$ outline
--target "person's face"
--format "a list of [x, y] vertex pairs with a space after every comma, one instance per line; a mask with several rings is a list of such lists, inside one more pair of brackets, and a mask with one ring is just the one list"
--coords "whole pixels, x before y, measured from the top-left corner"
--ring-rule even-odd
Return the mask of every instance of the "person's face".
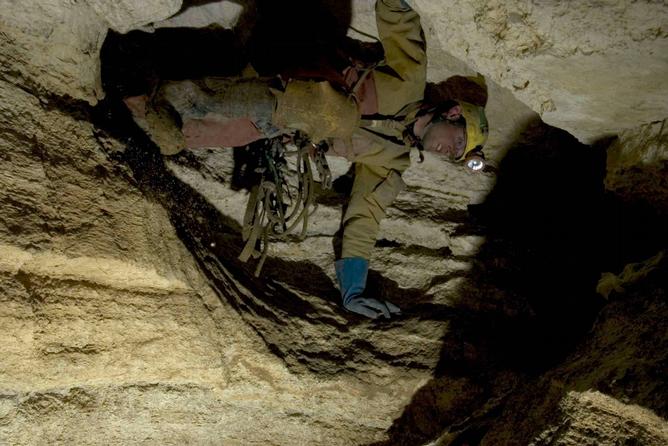
[[452, 160], [457, 159], [463, 155], [466, 145], [466, 137], [465, 128], [453, 124], [447, 121], [440, 121], [442, 122], [433, 123], [428, 126], [422, 139], [422, 143], [425, 150], [441, 154]]

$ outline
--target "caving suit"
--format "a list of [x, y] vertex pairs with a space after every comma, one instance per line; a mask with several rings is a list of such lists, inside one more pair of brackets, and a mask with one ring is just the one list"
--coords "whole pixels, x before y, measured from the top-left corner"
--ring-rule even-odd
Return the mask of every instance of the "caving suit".
[[[158, 144], [165, 155], [175, 153], [185, 147], [240, 146], [268, 136], [271, 130], [296, 129], [305, 131], [315, 141], [326, 138], [332, 143], [334, 153], [346, 157], [354, 163], [355, 177], [349, 202], [342, 219], [342, 234], [341, 257], [359, 257], [368, 259], [386, 210], [404, 186], [400, 175], [410, 165], [409, 146], [403, 140], [405, 124], [414, 120], [423, 98], [426, 80], [426, 64], [425, 41], [418, 14], [401, 0], [377, 0], [376, 5], [376, 22], [385, 57], [382, 64], [370, 70], [351, 68], [344, 74], [349, 87], [355, 84], [354, 99], [334, 90], [328, 82], [290, 81], [284, 91], [269, 90], [265, 79], [239, 79], [235, 80], [211, 78], [193, 81], [165, 82], [151, 100], [145, 95], [124, 99], [137, 122]], [[179, 114], [180, 122], [176, 123], [166, 111], [170, 107]], [[322, 97], [320, 113], [316, 110], [318, 97]], [[301, 117], [310, 118], [311, 124], [301, 122]]]
[[[284, 130], [302, 130], [314, 140], [329, 139], [335, 154], [346, 157], [354, 163], [355, 177], [349, 202], [342, 219], [342, 236], [340, 257], [359, 257], [368, 259], [386, 210], [404, 186], [401, 174], [410, 164], [410, 146], [404, 142], [404, 130], [415, 118], [423, 98], [426, 80], [426, 64], [425, 41], [418, 14], [401, 0], [376, 0], [376, 18], [378, 31], [385, 55], [383, 63], [370, 70], [350, 67], [344, 74], [344, 82], [355, 93], [347, 96], [334, 89], [328, 82], [290, 81], [283, 90], [269, 89], [267, 79], [251, 78], [210, 78], [163, 83], [157, 93], [150, 99], [145, 95], [126, 98], [125, 103], [132, 112], [135, 120], [160, 147], [163, 154], [173, 154], [186, 147], [242, 146], [271, 135], [272, 129], [278, 135]], [[175, 121], [169, 107], [179, 115], [180, 122]]]
[[[354, 163], [354, 180], [349, 201], [342, 219], [341, 258], [360, 257], [368, 260], [377, 237], [380, 221], [384, 218], [386, 210], [405, 186], [401, 175], [410, 165], [410, 147], [404, 141], [404, 125], [414, 120], [424, 93], [426, 78], [426, 48], [419, 15], [399, 0], [379, 0], [376, 5], [376, 19], [379, 36], [385, 52], [384, 64], [371, 72], [360, 95], [361, 123], [348, 142], [334, 141], [334, 153], [345, 156]], [[394, 116], [394, 120], [383, 119]]]
[[[349, 69], [345, 76], [355, 101], [351, 98], [329, 101], [322, 98], [329, 97], [327, 83], [311, 87], [310, 94], [303, 96], [308, 102], [290, 104], [291, 98], [299, 97], [298, 93], [293, 95], [289, 84], [283, 96], [279, 96], [273, 118], [274, 125], [301, 129], [316, 140], [326, 136], [334, 153], [346, 157], [353, 162], [354, 179], [348, 203], [344, 210], [340, 229], [335, 239], [335, 268], [343, 305], [347, 310], [373, 319], [383, 316], [388, 319], [400, 313], [400, 309], [391, 302], [379, 300], [365, 295], [369, 259], [383, 218], [387, 209], [405, 186], [401, 176], [410, 164], [412, 126], [420, 109], [426, 84], [426, 64], [425, 41], [418, 14], [402, 0], [376, 0], [376, 18], [378, 31], [385, 57], [383, 63], [370, 71]], [[309, 116], [303, 110], [319, 110], [324, 118], [318, 122], [309, 122]]]

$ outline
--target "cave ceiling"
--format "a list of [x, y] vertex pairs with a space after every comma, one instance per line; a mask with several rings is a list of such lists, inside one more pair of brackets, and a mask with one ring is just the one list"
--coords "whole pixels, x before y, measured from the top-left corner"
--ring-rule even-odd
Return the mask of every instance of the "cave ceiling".
[[[333, 265], [332, 239], [338, 228], [344, 194], [320, 189], [305, 237], [272, 242], [261, 275], [255, 276], [256, 258], [241, 263], [243, 218], [250, 188], [237, 178], [247, 152], [212, 146], [168, 155], [135, 124], [122, 98], [147, 91], [157, 82], [239, 74], [250, 60], [260, 75], [271, 75], [284, 65], [301, 61], [295, 49], [316, 54], [343, 35], [368, 41], [375, 32], [372, 1], [137, 1], [0, 1], [0, 396], [0, 444], [390, 444], [489, 445], [666, 444], [668, 339], [666, 293], [668, 229], [668, 145], [666, 137], [668, 58], [668, 9], [663, 1], [582, 2], [457, 0], [452, 2], [410, 1], [422, 17], [428, 44], [428, 80], [437, 83], [456, 75], [483, 74], [488, 85], [489, 168], [476, 175], [428, 154], [404, 173], [406, 187], [387, 214], [371, 258], [369, 293], [401, 305], [405, 315], [389, 322], [367, 321], [341, 310]], [[343, 158], [329, 157], [334, 178], [345, 174], [351, 165]]]

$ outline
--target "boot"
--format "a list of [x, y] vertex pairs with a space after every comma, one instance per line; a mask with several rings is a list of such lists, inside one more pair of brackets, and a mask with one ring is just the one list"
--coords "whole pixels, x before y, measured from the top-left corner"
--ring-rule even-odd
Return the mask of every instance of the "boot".
[[366, 284], [369, 262], [365, 258], [358, 257], [340, 259], [335, 262], [335, 269], [342, 297], [342, 302], [345, 309], [372, 319], [382, 316], [388, 319], [393, 315], [400, 315], [401, 311], [398, 307], [390, 302], [362, 296]]

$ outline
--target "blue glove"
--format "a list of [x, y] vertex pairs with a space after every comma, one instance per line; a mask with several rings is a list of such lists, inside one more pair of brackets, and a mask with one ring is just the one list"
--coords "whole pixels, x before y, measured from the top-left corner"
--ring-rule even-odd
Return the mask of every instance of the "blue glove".
[[362, 296], [366, 284], [369, 262], [365, 258], [358, 257], [340, 259], [335, 262], [335, 268], [343, 303], [344, 308], [352, 312], [374, 319], [383, 316], [388, 319], [393, 315], [400, 315], [401, 311], [398, 307], [390, 302]]
[[383, 3], [389, 7], [394, 8], [399, 8], [403, 10], [404, 11], [408, 11], [413, 9], [410, 3], [406, 0], [383, 0]]

